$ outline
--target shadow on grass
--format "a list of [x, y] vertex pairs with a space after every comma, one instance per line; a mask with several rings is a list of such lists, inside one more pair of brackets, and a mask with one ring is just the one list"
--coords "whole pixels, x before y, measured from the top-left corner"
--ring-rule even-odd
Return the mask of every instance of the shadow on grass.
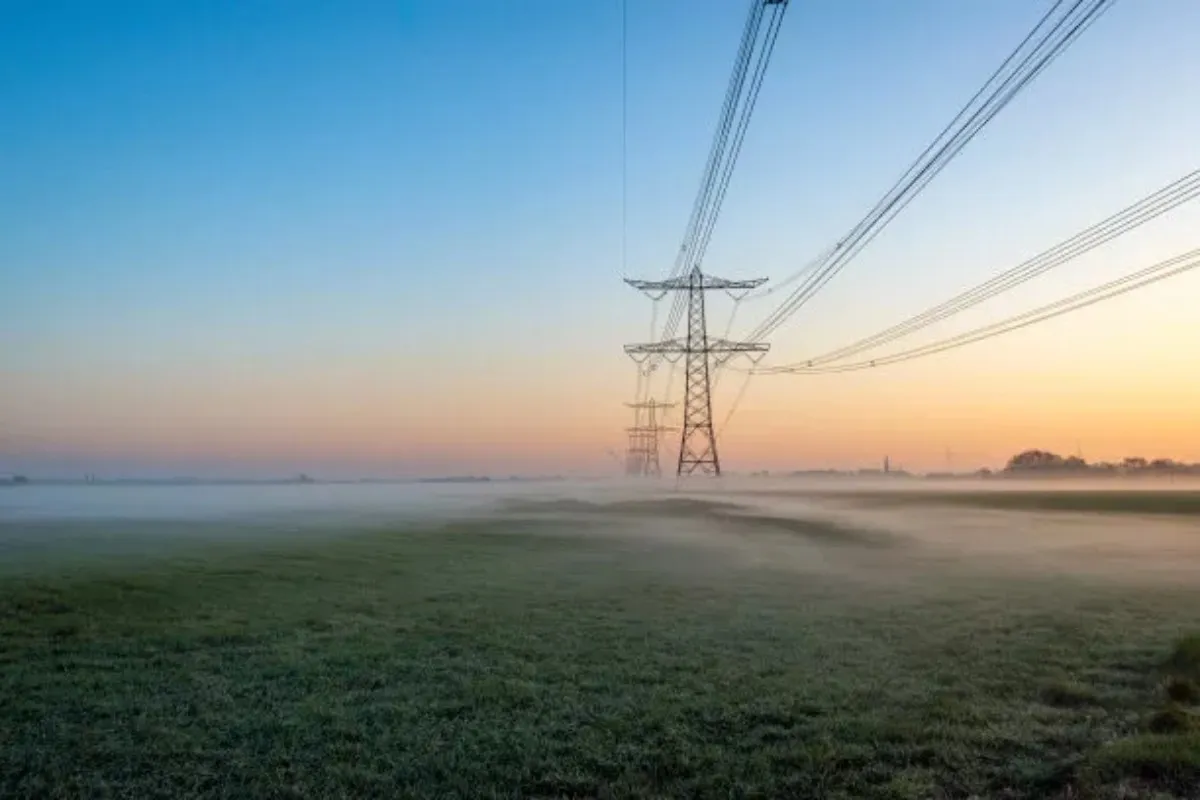
[[895, 546], [898, 542], [890, 535], [852, 528], [826, 521], [757, 513], [738, 503], [690, 498], [664, 498], [657, 499], [609, 502], [605, 503], [570, 499], [540, 501], [516, 500], [507, 503], [502, 507], [508, 512], [534, 514], [577, 514], [586, 518], [609, 518], [637, 520], [672, 519], [697, 519], [718, 522], [723, 529], [736, 533], [775, 532], [793, 535], [824, 545], [884, 548]]
[[857, 529], [829, 522], [760, 514], [715, 512], [711, 516], [734, 528], [749, 531], [776, 531], [798, 536], [821, 545], [865, 547], [872, 548], [890, 548], [898, 545], [898, 539], [887, 534]]
[[743, 507], [734, 503], [683, 497], [599, 502], [568, 498], [545, 500], [511, 499], [501, 503], [501, 511], [513, 513], [561, 513], [609, 516], [635, 516], [700, 517], [708, 516], [717, 511], [729, 511]]
[[1043, 686], [1040, 693], [1041, 700], [1047, 705], [1059, 708], [1079, 708], [1102, 705], [1101, 697], [1094, 689], [1079, 683], [1068, 680], [1057, 680]]

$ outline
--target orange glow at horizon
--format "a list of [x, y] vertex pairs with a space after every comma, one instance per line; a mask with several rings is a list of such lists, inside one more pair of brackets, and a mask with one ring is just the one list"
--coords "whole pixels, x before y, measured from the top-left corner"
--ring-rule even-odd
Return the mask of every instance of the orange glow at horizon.
[[[167, 461], [192, 457], [286, 461], [300, 464], [361, 463], [364, 470], [385, 469], [392, 463], [434, 463], [502, 470], [508, 462], [526, 469], [590, 471], [614, 469], [607, 450], [621, 451], [632, 413], [622, 405], [632, 389], [628, 365], [617, 358], [580, 373], [571, 357], [525, 362], [510, 354], [480, 370], [399, 368], [370, 355], [351, 354], [336, 364], [307, 364], [260, 370], [232, 365], [173, 369], [101, 364], [73, 375], [27, 376], [1, 399], [3, 416], [41, 450], [99, 456], [149, 457]], [[720, 443], [723, 465], [733, 470], [877, 466], [888, 455], [893, 464], [920, 471], [1001, 466], [1012, 454], [1034, 446], [1098, 461], [1137, 455], [1200, 462], [1200, 382], [1191, 360], [1200, 347], [1189, 305], [1161, 291], [973, 347], [897, 366], [839, 375], [755, 377]], [[714, 398], [714, 420], [719, 430], [742, 383], [742, 374], [726, 373]], [[677, 446], [677, 432], [664, 435], [664, 458], [669, 461]]]

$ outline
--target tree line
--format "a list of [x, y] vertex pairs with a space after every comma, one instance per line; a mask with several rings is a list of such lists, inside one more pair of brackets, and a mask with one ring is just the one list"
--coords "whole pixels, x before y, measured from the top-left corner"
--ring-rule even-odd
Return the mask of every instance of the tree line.
[[1200, 464], [1191, 464], [1167, 458], [1148, 459], [1141, 457], [1127, 457], [1118, 462], [1104, 462], [1090, 463], [1078, 456], [1064, 456], [1044, 450], [1032, 449], [1021, 452], [1009, 459], [1002, 472], [1011, 474], [1034, 473], [1077, 473], [1119, 475], [1148, 474], [1200, 474]]

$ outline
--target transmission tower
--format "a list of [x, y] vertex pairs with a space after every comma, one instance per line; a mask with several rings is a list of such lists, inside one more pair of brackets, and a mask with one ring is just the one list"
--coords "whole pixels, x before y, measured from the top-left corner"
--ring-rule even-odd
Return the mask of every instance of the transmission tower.
[[770, 348], [766, 343], [736, 342], [708, 336], [705, 312], [705, 291], [724, 290], [735, 298], [763, 284], [768, 279], [731, 280], [705, 275], [697, 265], [687, 274], [661, 281], [625, 280], [629, 285], [658, 300], [668, 292], [687, 292], [688, 325], [686, 337], [641, 344], [626, 345], [625, 352], [636, 360], [644, 360], [655, 356], [685, 358], [684, 412], [677, 475], [682, 476], [698, 472], [720, 476], [720, 465], [713, 423], [711, 391], [711, 373], [714, 360], [721, 364], [736, 355], [746, 354], [760, 358]]
[[635, 411], [634, 425], [626, 429], [629, 437], [626, 462], [626, 471], [628, 475], [655, 477], [661, 477], [661, 468], [659, 458], [661, 433], [676, 429], [659, 425], [657, 410], [672, 408], [673, 404], [650, 400], [624, 404]]

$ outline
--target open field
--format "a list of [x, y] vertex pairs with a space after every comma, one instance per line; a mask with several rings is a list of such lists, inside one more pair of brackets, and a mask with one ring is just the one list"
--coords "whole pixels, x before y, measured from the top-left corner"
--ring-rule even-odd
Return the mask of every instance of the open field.
[[[1160, 489], [1076, 489], [1060, 490], [1051, 487], [1042, 489], [986, 490], [971, 488], [956, 490], [942, 490], [921, 488], [905, 491], [853, 492], [856, 502], [876, 504], [882, 506], [930, 506], [949, 505], [1008, 510], [1091, 512], [1111, 514], [1178, 515], [1200, 515], [1200, 491], [1189, 490], [1175, 491]], [[839, 496], [832, 493], [825, 496]]]
[[[1200, 540], [1200, 529], [1163, 528], [1161, 541], [1179, 541], [1164, 572], [1155, 547], [1088, 567], [1086, 547], [1036, 570], [986, 551], [943, 547], [956, 534], [953, 519], [908, 507], [896, 528], [683, 497], [623, 502], [525, 499], [509, 503], [487, 519], [385, 527], [296, 540], [275, 536], [209, 545], [190, 540], [139, 560], [95, 560], [10, 572], [0, 584], [0, 796], [409, 796], [1184, 797], [1200, 795], [1200, 731], [1194, 709], [1200, 643], [1171, 654], [1181, 637], [1200, 628]], [[1041, 515], [990, 510], [1029, 542]], [[1119, 517], [1132, 542], [1155, 541], [1152, 517]], [[910, 534], [923, 525], [940, 527], [928, 539]]]

